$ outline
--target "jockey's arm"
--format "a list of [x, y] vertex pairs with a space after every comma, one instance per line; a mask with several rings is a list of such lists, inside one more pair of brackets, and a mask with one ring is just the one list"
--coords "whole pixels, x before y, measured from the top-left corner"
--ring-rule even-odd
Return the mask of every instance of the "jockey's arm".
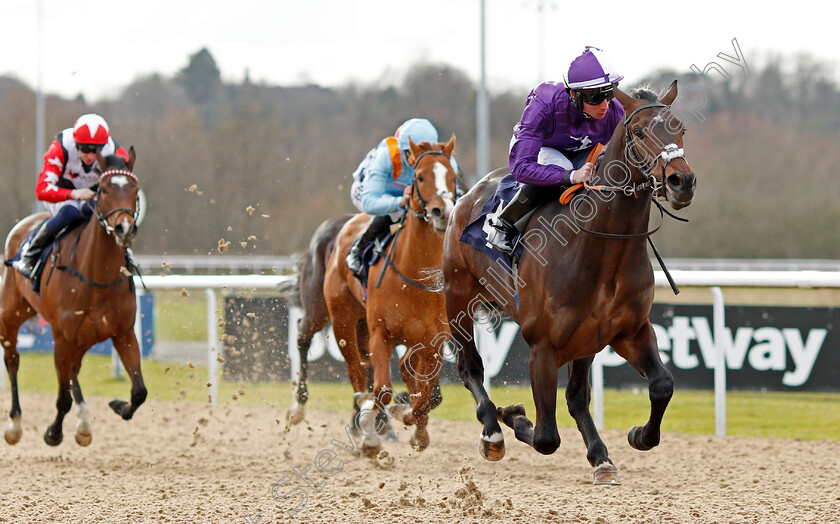
[[393, 168], [386, 149], [379, 151], [364, 181], [364, 188], [361, 200], [364, 212], [370, 215], [381, 215], [395, 212], [399, 210], [404, 188], [395, 184], [392, 175]]
[[519, 123], [514, 128], [514, 138], [510, 148], [509, 165], [511, 173], [517, 181], [538, 186], [568, 185], [570, 181], [571, 171], [556, 165], [543, 165], [538, 163], [539, 153], [546, 137], [546, 122], [553, 117], [554, 107], [535, 94], [526, 105]]
[[56, 203], [71, 199], [72, 190], [60, 187], [58, 185], [66, 160], [61, 144], [57, 140], [52, 142], [44, 157], [44, 163], [36, 184], [36, 198], [40, 201]]

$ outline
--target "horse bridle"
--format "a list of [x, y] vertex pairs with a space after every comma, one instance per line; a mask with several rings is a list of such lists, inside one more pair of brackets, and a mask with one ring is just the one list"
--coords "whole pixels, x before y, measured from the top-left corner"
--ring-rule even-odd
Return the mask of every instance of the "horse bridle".
[[[631, 159], [641, 170], [647, 181], [636, 184], [632, 183], [623, 186], [591, 185], [584, 183], [584, 187], [593, 190], [619, 192], [629, 197], [638, 198], [642, 192], [651, 190], [651, 200], [657, 207], [661, 215], [661, 222], [654, 228], [642, 233], [630, 233], [626, 234], [602, 232], [591, 230], [578, 223], [574, 212], [572, 214], [577, 226], [587, 233], [602, 237], [623, 239], [649, 237], [660, 229], [664, 221], [664, 215], [666, 214], [680, 221], [687, 222], [684, 218], [678, 217], [669, 212], [656, 200], [657, 195], [664, 197], [664, 189], [665, 171], [669, 162], [677, 158], [684, 158], [684, 150], [673, 143], [665, 145], [660, 153], [647, 163], [642, 162], [636, 150], [636, 144], [629, 125], [633, 117], [642, 110], [654, 108], [669, 108], [670, 106], [660, 103], [651, 103], [637, 108], [624, 118], [625, 134], [625, 148], [629, 153]], [[653, 169], [660, 158], [663, 159], [662, 168], [662, 182], [658, 181], [653, 174]], [[581, 200], [574, 205], [576, 210]]]
[[108, 218], [114, 214], [123, 213], [127, 214], [133, 217], [135, 224], [139, 215], [140, 206], [139, 203], [139, 194], [137, 197], [137, 202], [133, 211], [127, 208], [117, 208], [103, 215], [101, 210], [99, 197], [102, 187], [101, 181], [108, 175], [124, 175], [128, 176], [139, 183], [138, 179], [131, 171], [115, 169], [106, 171], [100, 175], [100, 183], [97, 188], [96, 193], [96, 201], [93, 207], [93, 214], [101, 226], [105, 229], [107, 234], [111, 235], [115, 232], [115, 228], [108, 224]]
[[[438, 198], [442, 199], [444, 191], [437, 191], [428, 201], [423, 199], [417, 181], [416, 170], [420, 161], [424, 156], [431, 155], [443, 155], [448, 161], [451, 157], [441, 150], [433, 150], [424, 152], [417, 156], [414, 162], [413, 167], [415, 175], [412, 181], [412, 198], [415, 194], [422, 209], [422, 212], [416, 212], [409, 207], [409, 211], [418, 219], [422, 221], [428, 221], [428, 217], [427, 206]], [[453, 194], [453, 201], [457, 201], [457, 182], [455, 190]]]
[[[657, 155], [648, 163], [644, 163], [639, 156], [636, 149], [635, 138], [632, 133], [629, 125], [633, 117], [642, 110], [660, 107], [663, 108], [670, 108], [670, 106], [660, 103], [654, 103], [639, 107], [629, 114], [625, 116], [624, 122], [625, 130], [625, 145], [631, 157], [631, 159], [641, 170], [647, 181], [639, 186], [647, 186], [653, 190], [653, 196], [664, 196], [665, 170], [669, 162], [679, 157], [685, 159], [683, 148], [679, 148], [675, 143], [671, 143], [664, 146], [661, 152]], [[661, 181], [656, 180], [652, 173], [653, 169], [660, 158], [663, 159]], [[635, 188], [631, 193], [633, 197], [638, 196]], [[626, 195], [630, 196], [627, 191], [623, 191]], [[653, 118], [655, 122], [659, 115]]]

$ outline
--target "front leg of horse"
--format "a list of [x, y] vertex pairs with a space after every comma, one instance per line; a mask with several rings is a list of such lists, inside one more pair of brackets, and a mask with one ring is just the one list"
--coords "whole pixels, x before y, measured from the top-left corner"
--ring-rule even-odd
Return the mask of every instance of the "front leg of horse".
[[600, 437], [589, 410], [591, 398], [591, 391], [589, 381], [589, 370], [594, 357], [584, 359], [576, 360], [569, 363], [570, 374], [566, 392], [566, 399], [569, 413], [575, 420], [587, 448], [587, 459], [594, 468], [594, 485], [621, 485], [617, 469], [609, 457], [607, 448]]
[[91, 426], [89, 409], [84, 399], [78, 380], [78, 376], [79, 368], [81, 364], [81, 360], [78, 361], [73, 377], [71, 387], [72, 396], [76, 407], [76, 412], [78, 420], [76, 428], [75, 437], [76, 442], [81, 446], [88, 446], [92, 440], [92, 426]]
[[71, 408], [72, 404], [72, 398], [70, 390], [69, 378], [64, 383], [60, 383], [58, 398], [56, 403], [57, 413], [56, 418], [52, 424], [48, 426], [44, 434], [45, 443], [51, 446], [58, 446], [63, 440], [63, 422], [64, 418]]
[[445, 337], [440, 337], [428, 342], [424, 341], [411, 347], [401, 361], [400, 370], [409, 388], [410, 398], [410, 405], [398, 404], [392, 411], [397, 419], [408, 425], [415, 425], [415, 430], [410, 442], [416, 451], [422, 451], [428, 447], [430, 440], [428, 429], [428, 413], [432, 409], [436, 393], [440, 391], [437, 385], [440, 372], [442, 368]]
[[22, 436], [22, 413], [19, 400], [17, 375], [19, 364], [19, 355], [16, 349], [16, 331], [15, 334], [15, 340], [10, 342], [5, 336], [3, 340], [5, 348], [5, 363], [10, 382], [12, 397], [12, 405], [10, 413], [10, 422], [4, 434], [6, 442], [10, 445], [14, 445], [18, 443]]
[[110, 407], [125, 420], [130, 420], [134, 413], [145, 400], [147, 395], [147, 391], [141, 374], [140, 353], [139, 346], [132, 328], [127, 333], [112, 337], [113, 344], [119, 355], [132, 384], [130, 403], [116, 398], [108, 403]]
[[644, 451], [649, 450], [658, 445], [660, 441], [661, 422], [674, 390], [674, 381], [671, 372], [663, 365], [659, 355], [654, 332], [652, 327], [649, 323], [632, 339], [611, 343], [613, 349], [633, 366], [637, 371], [648, 379], [649, 396], [651, 404], [650, 418], [644, 426], [635, 426], [628, 432], [628, 441], [633, 448]]
[[651, 412], [649, 420], [644, 426], [634, 426], [628, 433], [628, 440], [631, 446], [638, 450], [645, 451], [652, 449], [660, 443], [661, 429], [661, 423], [666, 409], [673, 394], [674, 382], [672, 373], [657, 359], [658, 366], [654, 366], [648, 373], [649, 391], [649, 396], [651, 403]]

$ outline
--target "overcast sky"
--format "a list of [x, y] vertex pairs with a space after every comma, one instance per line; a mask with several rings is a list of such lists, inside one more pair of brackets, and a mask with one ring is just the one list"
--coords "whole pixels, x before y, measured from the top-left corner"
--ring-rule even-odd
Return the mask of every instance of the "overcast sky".
[[[90, 101], [113, 96], [139, 76], [154, 73], [170, 76], [186, 65], [190, 55], [207, 46], [226, 81], [242, 81], [247, 69], [253, 82], [282, 86], [311, 82], [327, 86], [398, 78], [417, 60], [447, 63], [465, 71], [472, 79], [479, 79], [479, 0], [62, 0], [0, 0], [0, 74], [10, 74], [36, 88], [38, 75], [38, 5], [43, 5], [43, 86], [47, 92], [72, 97], [82, 92]], [[840, 43], [835, 13], [829, 2], [770, 3], [709, 0], [698, 2], [486, 0], [486, 64], [489, 89], [528, 89], [542, 79], [561, 80], [570, 60], [590, 44], [603, 48], [626, 78], [625, 85], [663, 66], [687, 73], [693, 64], [701, 69], [714, 60], [733, 74], [741, 70], [717, 57], [720, 52], [736, 58], [732, 40], [736, 38], [748, 66], [758, 67], [771, 52], [790, 57], [804, 51], [836, 68], [840, 61]]]

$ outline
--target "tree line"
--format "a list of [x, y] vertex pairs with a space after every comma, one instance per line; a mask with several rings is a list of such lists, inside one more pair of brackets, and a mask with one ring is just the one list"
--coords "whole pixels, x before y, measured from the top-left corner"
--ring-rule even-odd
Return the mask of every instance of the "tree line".
[[[445, 141], [453, 132], [457, 138], [456, 156], [467, 178], [475, 180], [476, 89], [465, 73], [448, 65], [417, 63], [402, 77], [366, 84], [349, 84], [336, 88], [262, 85], [250, 82], [225, 83], [211, 54], [204, 48], [189, 58], [184, 68], [171, 78], [155, 74], [136, 79], [113, 99], [94, 101], [46, 97], [47, 140], [87, 111], [104, 115], [116, 140], [125, 146], [134, 145], [138, 155], [136, 170], [148, 199], [148, 209], [134, 251], [146, 254], [235, 254], [284, 255], [303, 250], [319, 222], [333, 215], [354, 210], [349, 199], [350, 176], [367, 151], [409, 117], [421, 116], [433, 121]], [[644, 83], [663, 91], [675, 77], [680, 79], [680, 96], [674, 108], [686, 124], [685, 153], [699, 180], [694, 204], [679, 213], [691, 220], [690, 225], [669, 221], [653, 239], [667, 257], [836, 258], [840, 255], [840, 206], [836, 166], [840, 160], [840, 93], [827, 65], [801, 56], [770, 61], [748, 76], [716, 81], [670, 71], [653, 72]], [[0, 176], [6, 194], [0, 212], [0, 230], [5, 232], [33, 210], [35, 180], [40, 167], [34, 151], [35, 91], [12, 77], [0, 77]], [[505, 166], [512, 126], [519, 120], [527, 92], [491, 92], [491, 166]]]

